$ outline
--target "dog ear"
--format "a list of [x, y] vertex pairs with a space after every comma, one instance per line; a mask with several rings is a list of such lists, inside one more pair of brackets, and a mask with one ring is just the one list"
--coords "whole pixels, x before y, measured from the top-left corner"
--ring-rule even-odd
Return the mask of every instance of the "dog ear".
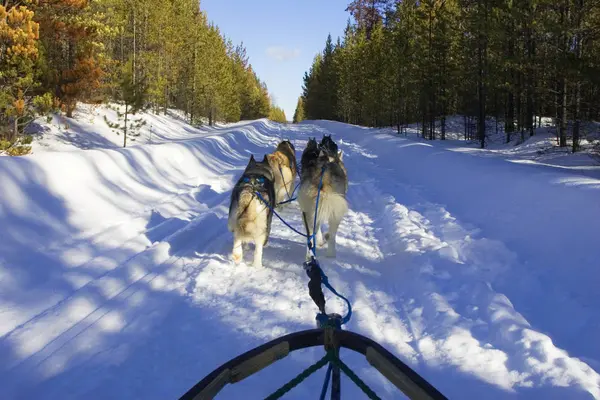
[[256, 160], [254, 159], [254, 155], [252, 154], [249, 161], [248, 165], [252, 165], [256, 164]]
[[341, 162], [343, 159], [343, 150], [340, 150], [338, 153], [338, 157]]

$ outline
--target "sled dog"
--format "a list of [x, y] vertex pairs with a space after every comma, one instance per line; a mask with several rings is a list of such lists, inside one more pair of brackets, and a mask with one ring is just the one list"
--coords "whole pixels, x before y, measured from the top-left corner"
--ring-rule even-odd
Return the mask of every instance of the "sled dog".
[[[302, 155], [301, 162], [301, 174], [298, 201], [306, 222], [309, 236], [313, 233], [313, 227], [315, 215], [315, 207], [319, 184], [323, 173], [322, 185], [317, 213], [316, 234], [317, 247], [324, 243], [321, 231], [321, 225], [325, 220], [329, 226], [329, 231], [325, 236], [328, 246], [326, 256], [335, 258], [336, 252], [336, 234], [342, 219], [347, 212], [348, 208], [346, 197], [348, 186], [347, 172], [343, 162], [343, 152], [337, 152], [337, 146], [330, 137], [325, 142], [331, 141], [325, 150], [318, 145], [315, 138], [310, 139]], [[307, 250], [307, 261], [311, 255], [310, 250]], [[330, 153], [329, 149], [335, 149], [336, 153]]]
[[319, 145], [319, 148], [323, 150], [325, 152], [330, 156], [330, 161], [333, 161], [333, 159], [338, 152], [338, 147], [331, 137], [331, 135], [327, 136], [328, 135], [324, 135]]
[[277, 204], [286, 200], [288, 195], [291, 196], [293, 191], [296, 173], [296, 164], [295, 149], [292, 143], [289, 140], [285, 140], [279, 143], [275, 151], [267, 156], [268, 161], [274, 175], [275, 200]]
[[[255, 243], [253, 266], [258, 267], [262, 266], [263, 247], [267, 244], [270, 233], [275, 197], [273, 178], [273, 173], [266, 156], [261, 162], [257, 162], [252, 155], [244, 172], [232, 190], [230, 205], [229, 209], [228, 226], [229, 231], [233, 232], [233, 242], [232, 259], [236, 265], [243, 261], [243, 251], [242, 244], [247, 243]], [[269, 205], [268, 207], [257, 195], [257, 191]]]

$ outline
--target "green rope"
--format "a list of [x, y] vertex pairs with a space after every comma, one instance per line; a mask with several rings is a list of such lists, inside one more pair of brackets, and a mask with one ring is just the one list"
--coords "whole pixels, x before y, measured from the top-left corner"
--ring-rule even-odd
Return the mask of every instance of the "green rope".
[[298, 375], [273, 393], [264, 399], [266, 400], [273, 400], [281, 398], [285, 394], [307, 378], [309, 376], [324, 366], [332, 359], [332, 355], [328, 352], [325, 356], [314, 364], [310, 366], [303, 371]]
[[332, 357], [332, 363], [336, 364], [371, 400], [381, 400], [381, 398], [371, 389], [342, 361], [337, 357]]
[[273, 400], [278, 399], [288, 392], [303, 381], [309, 376], [330, 362], [338, 366], [371, 400], [381, 400], [381, 398], [344, 363], [333, 351], [328, 351], [326, 355], [314, 364], [307, 368], [294, 378], [266, 398], [264, 400]]

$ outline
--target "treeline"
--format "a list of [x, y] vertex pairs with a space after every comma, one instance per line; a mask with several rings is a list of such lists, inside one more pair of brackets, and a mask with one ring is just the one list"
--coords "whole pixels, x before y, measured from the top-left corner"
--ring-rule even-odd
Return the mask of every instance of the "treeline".
[[14, 140], [36, 115], [59, 107], [70, 118], [79, 101], [99, 103], [116, 100], [129, 106], [130, 111], [149, 106], [157, 113], [171, 107], [184, 110], [191, 123], [196, 123], [203, 117], [211, 124], [216, 120], [229, 122], [270, 116], [272, 106], [266, 85], [254, 73], [242, 44], [235, 45], [223, 36], [200, 9], [198, 0], [104, 0], [100, 1], [78, 0], [0, 0], [0, 139]]
[[554, 118], [561, 146], [567, 146], [569, 137], [574, 152], [578, 150], [584, 121], [600, 120], [600, 1], [590, 0], [354, 0], [346, 9], [353, 15], [354, 23], [349, 22], [343, 38], [334, 43], [329, 36], [323, 52], [316, 57], [310, 70], [305, 74], [303, 95], [299, 102], [307, 119], [329, 119], [371, 126], [397, 126], [399, 133], [408, 123], [420, 123], [422, 136], [429, 139], [446, 138], [446, 116], [460, 114], [465, 120], [465, 136], [478, 140], [484, 148], [486, 119], [494, 117], [504, 129], [507, 143], [517, 133], [523, 138], [534, 133], [543, 116]]

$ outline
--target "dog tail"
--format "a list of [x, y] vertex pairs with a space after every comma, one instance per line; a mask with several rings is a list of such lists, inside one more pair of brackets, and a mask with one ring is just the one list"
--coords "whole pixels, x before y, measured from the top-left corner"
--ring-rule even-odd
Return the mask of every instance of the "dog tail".
[[318, 220], [323, 221], [334, 220], [341, 221], [348, 210], [348, 204], [345, 196], [339, 193], [325, 192], [322, 191], [319, 200], [318, 211], [317, 209], [318, 216]]
[[228, 227], [229, 231], [233, 232], [234, 231], [239, 219], [245, 214], [250, 204], [253, 199], [252, 193], [247, 191], [240, 191], [242, 192], [235, 193], [232, 199], [230, 206], [228, 218]]

